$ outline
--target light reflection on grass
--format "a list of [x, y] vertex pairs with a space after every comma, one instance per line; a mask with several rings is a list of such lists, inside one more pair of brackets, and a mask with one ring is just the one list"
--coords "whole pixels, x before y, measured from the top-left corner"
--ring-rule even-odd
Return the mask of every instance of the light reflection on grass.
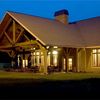
[[15, 79], [41, 79], [56, 80], [77, 80], [81, 79], [94, 78], [100, 78], [100, 73], [54, 73], [46, 75], [42, 73], [34, 73], [30, 72], [32, 73], [20, 72], [5, 72], [1, 71], [0, 73], [0, 77], [1, 79], [4, 78], [8, 79], [6, 78]]

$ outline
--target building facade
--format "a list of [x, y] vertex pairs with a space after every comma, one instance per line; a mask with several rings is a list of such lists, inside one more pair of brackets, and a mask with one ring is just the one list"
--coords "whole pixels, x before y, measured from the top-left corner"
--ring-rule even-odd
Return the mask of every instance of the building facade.
[[27, 68], [35, 70], [38, 70], [38, 72], [48, 73], [49, 72], [99, 72], [100, 70], [100, 20], [100, 16], [97, 17], [84, 20], [71, 23], [68, 22], [68, 20], [69, 14], [67, 10], [61, 10], [56, 12], [55, 11], [54, 17], [55, 15], [55, 19], [51, 19], [43, 18], [37, 16], [33, 16], [20, 13], [12, 12], [7, 12], [2, 21], [0, 25], [0, 51], [6, 52], [11, 58], [11, 68], [18, 68], [23, 69]]

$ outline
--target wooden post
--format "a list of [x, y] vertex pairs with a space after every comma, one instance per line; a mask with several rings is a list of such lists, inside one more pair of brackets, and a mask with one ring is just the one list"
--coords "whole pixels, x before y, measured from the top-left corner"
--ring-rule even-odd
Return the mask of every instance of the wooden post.
[[78, 64], [77, 59], [77, 48], [74, 48], [74, 54], [75, 52], [74, 56], [73, 61], [74, 59], [74, 65], [73, 66], [74, 70], [72, 71], [77, 72], [77, 62]]
[[76, 48], [76, 60], [77, 58], [76, 64], [77, 70], [75, 71], [79, 72], [79, 67], [78, 62], [79, 64], [78, 59], [79, 59], [78, 56], [78, 48]]
[[66, 55], [65, 53], [66, 57], [65, 60], [66, 58], [66, 72], [68, 72], [68, 66], [69, 68], [68, 63], [68, 48], [66, 48], [66, 53], [65, 51]]
[[47, 74], [48, 73], [47, 68], [47, 50], [44, 50], [44, 74]]
[[12, 51], [8, 52], [9, 56], [12, 58], [11, 63], [12, 68], [16, 66], [15, 65], [14, 59], [16, 55], [15, 51], [13, 49]]
[[13, 19], [13, 41], [15, 44], [15, 21]]
[[86, 72], [86, 64], [87, 66], [86, 61], [86, 48], [84, 48], [85, 56], [84, 54], [85, 58], [84, 57], [85, 61], [85, 65], [84, 72]]
[[42, 57], [41, 52], [41, 48], [39, 51], [39, 72], [41, 72], [41, 55]]

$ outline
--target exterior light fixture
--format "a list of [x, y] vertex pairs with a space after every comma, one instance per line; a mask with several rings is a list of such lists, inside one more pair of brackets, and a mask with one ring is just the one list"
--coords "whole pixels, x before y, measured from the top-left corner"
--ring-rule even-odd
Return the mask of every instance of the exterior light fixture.
[[35, 50], [37, 48], [31, 48], [31, 50]]
[[39, 55], [39, 52], [36, 52], [36, 55]]
[[52, 54], [57, 55], [58, 53], [59, 52], [54, 50], [52, 53]]
[[98, 51], [95, 49], [92, 50], [94, 54], [95, 53]]
[[59, 48], [56, 46], [52, 47], [55, 48]]
[[46, 46], [47, 49], [49, 49], [49, 46]]

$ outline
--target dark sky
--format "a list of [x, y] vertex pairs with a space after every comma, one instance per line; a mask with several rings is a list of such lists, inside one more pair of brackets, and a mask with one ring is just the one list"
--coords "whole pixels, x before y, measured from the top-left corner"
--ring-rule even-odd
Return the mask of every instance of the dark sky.
[[100, 16], [100, 0], [0, 0], [0, 20], [2, 19], [6, 11], [12, 11], [24, 13], [38, 16], [49, 18], [54, 18], [53, 16], [55, 11], [57, 11], [63, 9], [67, 9], [69, 12], [69, 21], [71, 22], [79, 20], [81, 20], [93, 17]]

